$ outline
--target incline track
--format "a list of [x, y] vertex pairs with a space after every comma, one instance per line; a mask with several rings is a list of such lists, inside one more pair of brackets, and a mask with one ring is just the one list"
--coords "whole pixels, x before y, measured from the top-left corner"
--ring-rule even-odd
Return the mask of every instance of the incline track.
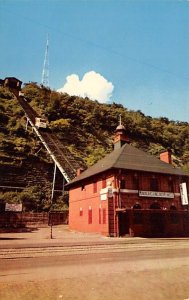
[[17, 97], [18, 101], [24, 111], [29, 122], [32, 127], [40, 140], [45, 147], [58, 168], [66, 180], [68, 182], [74, 178], [75, 178], [76, 174], [76, 170], [80, 167], [79, 163], [73, 158], [73, 156], [69, 151], [59, 140], [56, 135], [49, 130], [47, 131], [39, 129], [35, 126], [35, 118], [39, 116], [29, 104], [23, 97]]

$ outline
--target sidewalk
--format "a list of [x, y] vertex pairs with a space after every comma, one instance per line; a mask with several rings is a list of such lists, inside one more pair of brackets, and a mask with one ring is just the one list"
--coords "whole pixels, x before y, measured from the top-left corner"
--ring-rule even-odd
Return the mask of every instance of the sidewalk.
[[7, 248], [13, 248], [36, 247], [63, 246], [90, 245], [96, 245], [111, 244], [133, 242], [131, 243], [139, 242], [143, 238], [128, 238], [130, 237], [122, 238], [115, 238], [102, 236], [97, 233], [85, 233], [73, 231], [69, 229], [68, 225], [60, 225], [52, 227], [52, 239], [51, 236], [51, 227], [31, 229], [28, 228], [29, 231], [10, 232], [6, 232], [0, 233], [0, 249]]

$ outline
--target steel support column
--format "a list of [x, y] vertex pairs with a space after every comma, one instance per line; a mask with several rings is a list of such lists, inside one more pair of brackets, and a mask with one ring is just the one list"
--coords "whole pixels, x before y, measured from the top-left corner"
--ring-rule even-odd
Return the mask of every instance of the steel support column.
[[55, 185], [56, 173], [56, 162], [54, 165], [54, 171], [53, 180], [52, 189], [51, 198], [51, 202], [53, 202], [54, 192]]
[[63, 180], [62, 193], [62, 197], [64, 195], [64, 191], [65, 181], [65, 179], [63, 175]]
[[27, 117], [26, 126], [25, 130], [27, 131], [28, 127], [29, 119]]

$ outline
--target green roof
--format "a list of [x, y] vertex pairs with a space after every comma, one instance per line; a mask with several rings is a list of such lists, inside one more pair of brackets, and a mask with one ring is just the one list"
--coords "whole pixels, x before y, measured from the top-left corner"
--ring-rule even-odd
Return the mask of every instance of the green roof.
[[90, 167], [75, 178], [70, 182], [66, 185], [69, 187], [78, 182], [95, 175], [106, 171], [112, 169], [116, 169], [133, 170], [147, 172], [159, 173], [166, 174], [182, 176], [189, 176], [189, 174], [185, 173], [185, 172], [178, 168], [173, 167], [173, 165], [166, 163], [155, 157], [151, 155], [128, 144], [124, 144], [121, 148], [115, 150], [92, 166]]

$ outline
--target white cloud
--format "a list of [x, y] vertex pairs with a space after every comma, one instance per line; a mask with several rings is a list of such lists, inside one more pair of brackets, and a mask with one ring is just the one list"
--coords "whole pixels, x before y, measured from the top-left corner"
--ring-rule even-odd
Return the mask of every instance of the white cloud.
[[83, 97], [87, 97], [93, 100], [97, 100], [102, 103], [107, 102], [110, 100], [114, 87], [112, 83], [107, 81], [103, 76], [98, 73], [97, 74], [95, 71], [91, 71], [86, 73], [85, 74], [81, 80], [80, 80], [78, 75], [74, 74], [67, 76], [65, 85], [61, 88], [56, 91], [63, 93], [67, 93], [70, 95], [80, 96]]

